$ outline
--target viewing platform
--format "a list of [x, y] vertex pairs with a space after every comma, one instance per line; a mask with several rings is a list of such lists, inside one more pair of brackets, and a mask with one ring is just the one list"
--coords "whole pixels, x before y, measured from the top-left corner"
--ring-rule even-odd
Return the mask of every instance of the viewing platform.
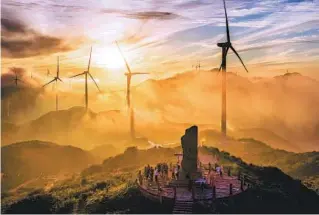
[[[226, 175], [223, 171], [223, 168], [218, 164], [218, 160], [214, 159], [213, 156], [198, 154], [198, 130], [197, 126], [193, 126], [185, 131], [185, 135], [181, 137], [181, 142], [183, 153], [176, 153], [177, 159], [177, 165], [168, 165], [165, 163], [158, 164], [154, 167], [149, 166], [149, 165], [144, 168], [144, 173], [139, 172], [137, 183], [142, 195], [151, 200], [160, 202], [160, 203], [172, 205], [173, 209], [173, 213], [192, 213], [192, 210], [194, 203], [199, 202], [211, 203], [215, 200], [221, 198], [228, 198], [239, 194], [247, 189], [245, 182], [245, 177], [240, 175], [232, 176], [230, 166]], [[212, 163], [216, 167], [212, 169]], [[182, 160], [179, 159], [182, 155]]]
[[188, 186], [188, 182], [184, 180], [177, 180], [173, 179], [165, 180], [160, 176], [158, 185], [155, 181], [148, 181], [144, 179], [142, 184], [138, 183], [139, 188], [143, 194], [145, 196], [158, 201], [162, 198], [167, 199], [178, 199], [180, 198], [185, 199], [200, 200], [198, 201], [205, 200], [203, 201], [212, 200], [218, 198], [223, 198], [236, 195], [246, 190], [247, 187], [242, 180], [238, 180], [238, 176], [220, 176], [216, 171], [211, 171], [210, 175], [213, 175], [214, 180], [211, 184], [210, 182], [207, 170], [204, 174], [208, 180], [204, 182], [203, 190], [201, 187], [200, 183], [193, 182], [192, 185], [191, 191], [189, 191]]

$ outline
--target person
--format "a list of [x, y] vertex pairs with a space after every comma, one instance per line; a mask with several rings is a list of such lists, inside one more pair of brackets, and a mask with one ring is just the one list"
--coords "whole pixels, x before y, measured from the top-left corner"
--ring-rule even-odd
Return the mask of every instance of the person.
[[169, 164], [165, 163], [165, 174], [167, 178], [168, 176], [168, 165]]
[[203, 179], [200, 183], [200, 187], [202, 192], [204, 191], [204, 184], [205, 184]]
[[144, 168], [144, 178], [147, 179], [148, 178], [147, 167], [146, 165]]
[[204, 197], [204, 187], [205, 185], [204, 180], [201, 180], [200, 185], [201, 193], [203, 199]]
[[177, 181], [179, 176], [178, 166], [175, 168], [175, 177]]
[[147, 166], [147, 179], [150, 180], [150, 175], [151, 171], [150, 173], [151, 169], [149, 163]]
[[150, 167], [150, 179], [152, 183], [153, 181], [154, 171], [153, 167]]
[[210, 175], [210, 184], [212, 188], [215, 184], [214, 179], [214, 175], [212, 172]]
[[163, 163], [163, 176], [162, 177], [164, 180], [165, 182], [167, 174], [166, 173], [166, 165], [167, 164]]
[[155, 181], [157, 185], [158, 183], [158, 178], [159, 172], [157, 168], [155, 168], [155, 174], [154, 172], [155, 176]]
[[218, 166], [216, 166], [216, 171], [219, 175], [220, 173], [220, 167]]
[[161, 173], [162, 171], [162, 166], [160, 162], [157, 166], [158, 170], [158, 173]]
[[175, 172], [173, 168], [171, 172], [172, 179], [176, 180], [175, 179]]
[[208, 165], [209, 167], [209, 174], [211, 171], [211, 165], [210, 161]]
[[139, 170], [138, 174], [139, 184], [142, 185], [143, 185], [143, 176], [142, 178], [141, 170]]

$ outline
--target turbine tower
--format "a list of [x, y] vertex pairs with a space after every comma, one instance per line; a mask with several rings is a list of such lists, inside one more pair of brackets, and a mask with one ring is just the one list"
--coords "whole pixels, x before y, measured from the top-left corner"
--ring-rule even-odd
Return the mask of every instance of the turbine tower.
[[122, 57], [124, 61], [128, 72], [124, 73], [127, 78], [127, 91], [126, 95], [127, 105], [130, 117], [130, 130], [131, 138], [134, 139], [135, 137], [135, 132], [134, 115], [134, 110], [132, 106], [131, 105], [131, 94], [130, 96], [131, 80], [132, 76], [137, 75], [149, 74], [150, 73], [136, 72], [131, 72], [131, 70], [117, 42], [116, 40], [115, 42]]
[[83, 75], [85, 76], [85, 106], [87, 111], [88, 109], [88, 74], [96, 86], [99, 92], [101, 92], [101, 91], [92, 75], [91, 76], [90, 69], [91, 57], [92, 51], [92, 47], [91, 47], [89, 59], [88, 66], [87, 70], [82, 73], [69, 77], [72, 78]]
[[56, 111], [58, 111], [58, 81], [63, 82], [60, 78], [59, 75], [59, 57], [57, 57], [57, 72], [56, 77], [55, 77], [49, 82], [42, 86], [44, 87], [48, 85], [53, 82], [55, 82], [56, 87], [55, 91], [56, 89]]
[[221, 130], [224, 137], [226, 137], [226, 131], [227, 127], [226, 120], [226, 62], [228, 50], [231, 49], [236, 55], [237, 56], [247, 72], [249, 72], [248, 71], [241, 58], [237, 52], [232, 45], [230, 39], [229, 27], [225, 0], [223, 0], [225, 16], [226, 20], [226, 28], [227, 38], [227, 42], [221, 43], [217, 43], [217, 46], [222, 48], [222, 62], [219, 71], [222, 70], [222, 109], [221, 126]]

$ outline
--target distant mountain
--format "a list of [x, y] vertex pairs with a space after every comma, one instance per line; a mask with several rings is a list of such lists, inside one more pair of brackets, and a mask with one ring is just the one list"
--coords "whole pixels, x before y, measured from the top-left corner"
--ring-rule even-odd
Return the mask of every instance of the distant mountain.
[[97, 114], [89, 110], [88, 111], [83, 107], [74, 107], [67, 110], [52, 111], [36, 119], [18, 126], [11, 124], [6, 124], [2, 125], [9, 128], [2, 130], [3, 137], [2, 142], [5, 145], [19, 141], [39, 139], [42, 140], [60, 143], [66, 143], [86, 149], [91, 149], [98, 145], [105, 144], [109, 142], [121, 140], [125, 139], [126, 135], [124, 131], [127, 129], [122, 125], [127, 122], [123, 119], [125, 119], [121, 112], [117, 111], [112, 111], [102, 112]]
[[[275, 148], [299, 152], [318, 150], [319, 132], [319, 117], [318, 113], [319, 99], [319, 82], [300, 74], [290, 73], [272, 78], [265, 78], [251, 79], [228, 72], [227, 77], [227, 126], [229, 134], [239, 138], [254, 138], [264, 142]], [[161, 80], [147, 80], [132, 88], [132, 99], [134, 103], [135, 121], [137, 136], [146, 137], [153, 142], [160, 143], [174, 142], [179, 141], [179, 133], [189, 125], [194, 124], [200, 125], [201, 129], [209, 129], [220, 130], [221, 107], [221, 76], [215, 71], [204, 70], [199, 72], [186, 72]], [[41, 116], [30, 122], [23, 122], [16, 133], [5, 134], [6, 128], [2, 133], [4, 145], [18, 141], [38, 139], [61, 143], [66, 142], [75, 146], [91, 149], [96, 146], [118, 141], [125, 141], [129, 136], [129, 127], [127, 113], [125, 109], [125, 96], [116, 99], [96, 100], [90, 107], [106, 107], [109, 111], [96, 112], [90, 111], [86, 114], [84, 108], [76, 107], [64, 110], [50, 112]]]
[[265, 129], [259, 128], [252, 128], [250, 129], [244, 129], [238, 130], [232, 135], [237, 138], [250, 138], [258, 140], [261, 140], [266, 143], [271, 147], [276, 149], [284, 149], [297, 152], [302, 151], [301, 148], [295, 145], [287, 140], [283, 138], [271, 131]]
[[103, 160], [109, 157], [114, 156], [120, 153], [121, 151], [121, 150], [117, 148], [113, 145], [109, 144], [105, 144], [103, 145], [97, 146], [90, 150], [89, 152], [97, 158], [97, 159], [102, 160]]
[[[232, 73], [227, 73], [227, 123], [229, 132], [235, 132], [255, 128], [260, 129], [259, 133], [254, 135], [262, 141], [267, 142], [276, 148], [281, 148], [287, 150], [300, 151], [319, 150], [317, 143], [319, 140], [318, 134], [319, 117], [317, 109], [319, 105], [319, 82], [308, 77], [298, 74], [287, 74], [271, 78], [259, 78], [258, 81], [249, 79]], [[147, 112], [154, 113], [156, 119], [159, 113], [174, 122], [200, 124], [209, 124], [212, 129], [220, 129], [221, 107], [221, 76], [217, 76], [216, 72], [202, 71], [200, 72], [190, 72], [184, 73], [162, 80], [148, 80], [135, 87], [132, 91], [134, 99], [135, 108], [143, 113]], [[145, 116], [141, 113], [139, 123], [142, 128]], [[271, 134], [271, 137], [264, 139], [266, 133]], [[261, 130], [267, 131], [262, 135]], [[279, 141], [277, 147], [275, 141]], [[251, 131], [247, 133], [251, 136]], [[149, 127], [146, 124], [144, 128]]]
[[36, 140], [32, 141], [21, 142], [1, 147], [1, 173], [4, 174], [1, 181], [2, 185], [2, 190], [7, 190], [32, 179], [62, 173], [72, 173], [77, 172], [87, 167], [95, 162], [94, 157], [89, 153], [78, 148], [70, 146], [63, 146], [48, 142], [44, 142]]

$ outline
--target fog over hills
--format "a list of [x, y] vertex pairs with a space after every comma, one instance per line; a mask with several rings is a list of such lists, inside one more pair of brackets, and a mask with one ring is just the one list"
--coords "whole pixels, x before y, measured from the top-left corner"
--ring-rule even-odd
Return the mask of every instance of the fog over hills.
[[[229, 72], [227, 76], [227, 118], [229, 135], [240, 138], [255, 138], [268, 144], [272, 147], [292, 151], [307, 151], [318, 150], [319, 132], [319, 82], [315, 80], [297, 73], [289, 73], [271, 78], [257, 78], [251, 79]], [[179, 132], [185, 129], [189, 124], [198, 124], [200, 129], [211, 129], [220, 130], [221, 101], [221, 75], [214, 70], [205, 70], [198, 72], [187, 72], [165, 79], [157, 80], [149, 79], [132, 88], [132, 100], [134, 104], [136, 129], [138, 136], [145, 137], [158, 143], [179, 141]], [[39, 139], [57, 142], [66, 142], [81, 147], [91, 148], [95, 145], [105, 144], [105, 140], [117, 140], [127, 136], [128, 132], [128, 119], [125, 107], [125, 93], [117, 93], [109, 95], [104, 99], [91, 102], [89, 114], [84, 114], [84, 109], [79, 107], [61, 111], [48, 113], [40, 117], [34, 117], [33, 121], [19, 124], [18, 135], [7, 137], [6, 132], [13, 129], [12, 124], [2, 123], [2, 128], [11, 125], [11, 129], [3, 128], [3, 144], [9, 144], [16, 139], [21, 140], [29, 135], [31, 139]], [[96, 109], [104, 109], [104, 111], [93, 111]], [[98, 96], [91, 92], [93, 97]], [[45, 93], [40, 95], [45, 98]], [[39, 102], [34, 107], [35, 111]], [[54, 130], [56, 134], [52, 137]]]

